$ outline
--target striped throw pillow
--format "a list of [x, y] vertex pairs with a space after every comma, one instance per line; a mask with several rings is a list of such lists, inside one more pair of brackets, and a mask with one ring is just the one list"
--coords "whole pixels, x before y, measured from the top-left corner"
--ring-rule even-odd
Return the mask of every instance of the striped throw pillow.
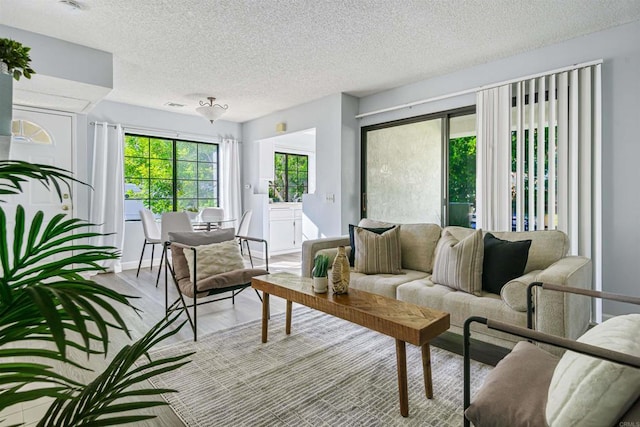
[[356, 251], [355, 258], [354, 271], [359, 273], [370, 274], [401, 274], [401, 262], [400, 227], [394, 227], [382, 234], [378, 234], [361, 227], [354, 227], [355, 235], [355, 245]]
[[482, 272], [484, 252], [482, 230], [477, 230], [470, 235], [459, 241], [445, 229], [437, 245], [432, 280], [435, 283], [476, 295], [480, 297], [482, 288]]

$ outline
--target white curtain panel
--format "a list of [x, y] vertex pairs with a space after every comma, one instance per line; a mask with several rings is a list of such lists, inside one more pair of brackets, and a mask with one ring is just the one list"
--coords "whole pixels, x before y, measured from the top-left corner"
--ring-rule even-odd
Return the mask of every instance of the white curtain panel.
[[[118, 125], [113, 125], [106, 123], [95, 123], [92, 145], [91, 184], [93, 188], [91, 192], [89, 207], [89, 221], [99, 225], [93, 229], [103, 234], [112, 233], [108, 235], [92, 238], [89, 244], [103, 246], [113, 246], [122, 252], [124, 237], [124, 189], [123, 154], [124, 136], [122, 127]], [[102, 266], [111, 272], [121, 272], [120, 259], [108, 261], [103, 262]]]
[[242, 213], [241, 198], [241, 180], [240, 163], [239, 142], [231, 139], [223, 139], [220, 144], [221, 150], [220, 196], [220, 206], [224, 208], [226, 218], [236, 218], [235, 228], [237, 229]]
[[499, 231], [511, 231], [511, 134], [510, 130], [511, 96], [510, 84], [498, 87], [477, 91], [477, 135], [476, 214], [476, 227], [486, 230]]

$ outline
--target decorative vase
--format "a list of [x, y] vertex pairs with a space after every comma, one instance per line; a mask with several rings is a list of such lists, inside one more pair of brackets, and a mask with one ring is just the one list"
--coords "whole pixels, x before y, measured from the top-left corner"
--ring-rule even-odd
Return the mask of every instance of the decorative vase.
[[348, 293], [348, 289], [350, 278], [350, 267], [348, 258], [346, 254], [345, 246], [339, 246], [337, 256], [336, 256], [332, 265], [331, 277], [332, 289], [334, 294], [344, 294]]
[[328, 289], [328, 278], [329, 277], [326, 276], [322, 277], [313, 277], [313, 291], [316, 293], [326, 293]]

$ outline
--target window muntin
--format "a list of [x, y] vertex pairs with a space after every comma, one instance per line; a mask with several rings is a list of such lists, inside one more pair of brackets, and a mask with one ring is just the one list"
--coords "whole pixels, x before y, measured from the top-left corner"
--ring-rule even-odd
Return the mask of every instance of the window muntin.
[[308, 155], [303, 155], [290, 153], [274, 152], [274, 180], [270, 188], [270, 193], [269, 197], [274, 201], [279, 202], [298, 202], [302, 201], [302, 195], [308, 193]]
[[218, 175], [219, 145], [215, 144], [152, 137], [141, 135], [125, 134], [125, 219], [139, 219], [138, 210], [145, 207], [151, 210], [157, 215], [167, 211], [197, 211], [205, 207], [214, 207], [219, 205]]
[[18, 119], [12, 121], [12, 134], [14, 141], [26, 143], [32, 143], [46, 145], [54, 144], [50, 134], [43, 128], [37, 124], [27, 120]]

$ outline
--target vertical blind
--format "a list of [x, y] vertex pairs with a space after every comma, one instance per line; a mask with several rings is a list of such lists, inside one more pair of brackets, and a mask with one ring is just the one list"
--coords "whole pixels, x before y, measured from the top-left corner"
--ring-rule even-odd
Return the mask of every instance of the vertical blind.
[[[570, 254], [586, 256], [594, 260], [594, 288], [601, 289], [601, 64], [594, 64], [507, 84], [498, 88], [509, 93], [509, 108], [505, 107], [503, 98], [495, 96], [496, 87], [477, 91], [478, 149], [478, 194], [488, 197], [477, 197], [477, 227], [494, 230], [529, 230], [558, 229], [567, 233], [570, 241]], [[508, 169], [503, 164], [487, 162], [487, 157], [498, 158], [499, 154], [490, 154], [494, 149], [510, 158]], [[505, 182], [511, 187], [508, 195], [494, 189], [504, 188]], [[496, 124], [509, 121], [507, 129]], [[506, 209], [509, 221], [504, 220]]]

